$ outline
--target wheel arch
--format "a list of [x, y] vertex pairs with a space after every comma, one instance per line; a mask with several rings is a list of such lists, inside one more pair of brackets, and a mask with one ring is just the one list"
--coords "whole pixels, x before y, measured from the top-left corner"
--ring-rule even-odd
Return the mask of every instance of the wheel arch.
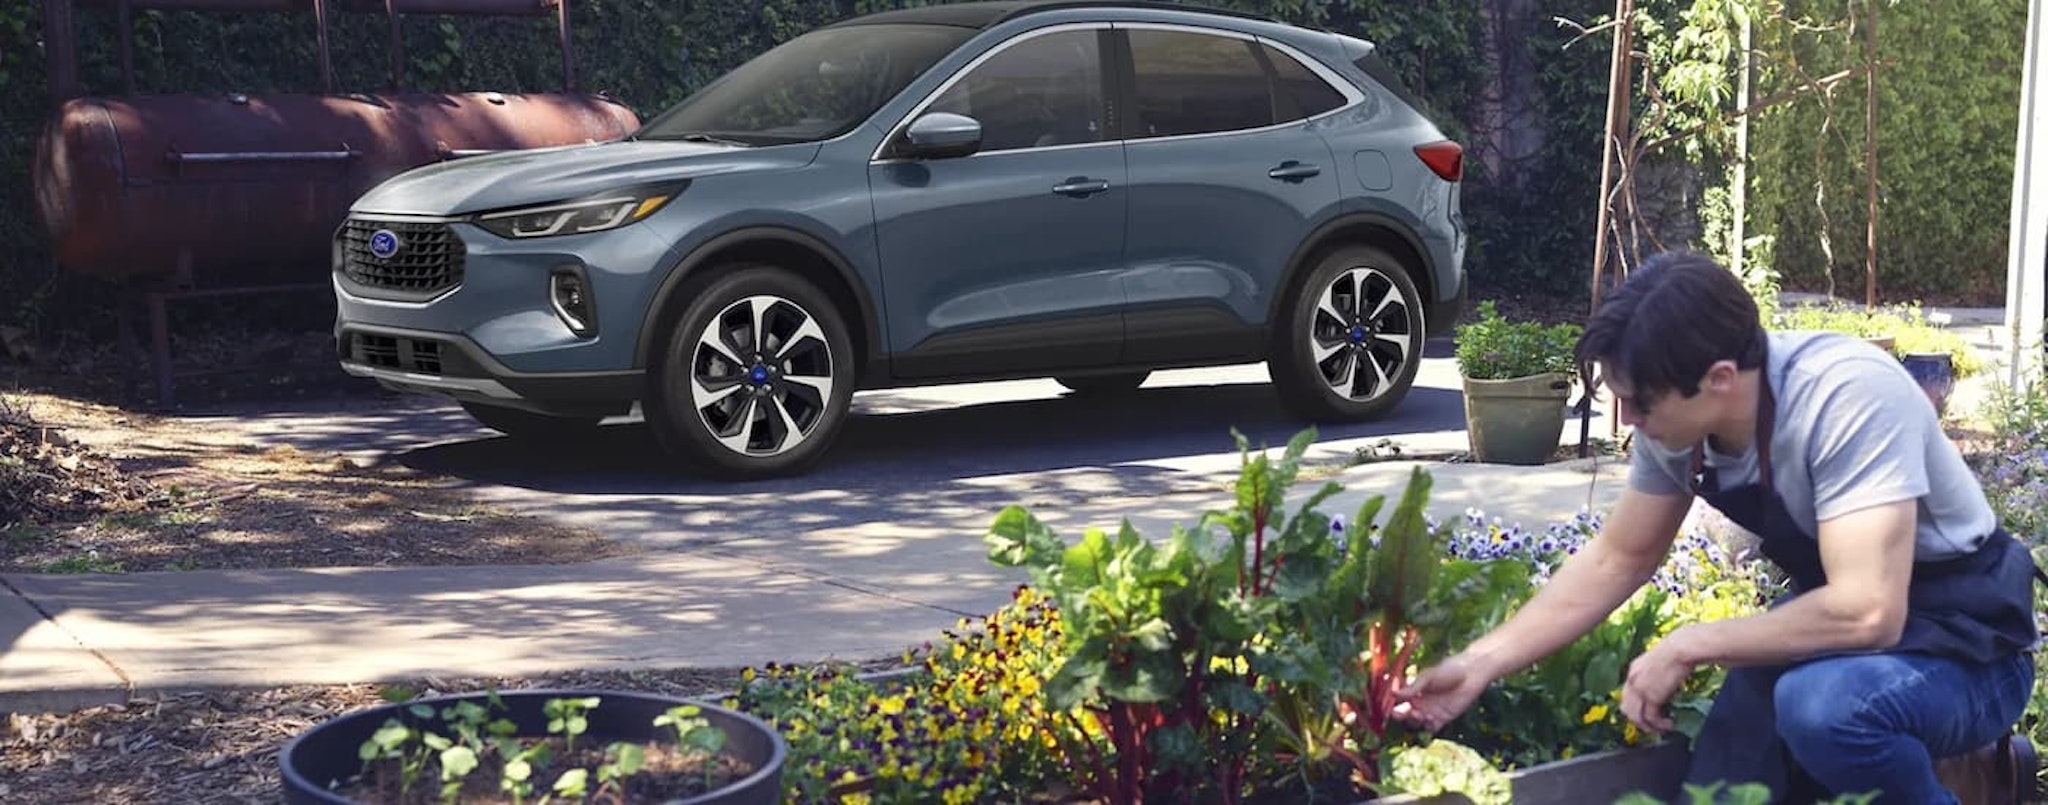
[[646, 369], [655, 350], [665, 341], [681, 308], [675, 297], [687, 282], [727, 266], [743, 263], [766, 263], [791, 270], [814, 284], [837, 306], [854, 341], [855, 370], [858, 377], [875, 358], [882, 343], [879, 320], [871, 293], [849, 262], [824, 240], [797, 230], [779, 226], [752, 226], [721, 234], [694, 248], [670, 269], [653, 296], [638, 336], [633, 359], [635, 369]]
[[1342, 215], [1318, 227], [1290, 257], [1284, 278], [1269, 305], [1267, 320], [1276, 324], [1281, 321], [1283, 308], [1300, 290], [1301, 284], [1321, 259], [1335, 250], [1354, 245], [1382, 248], [1410, 269], [1409, 278], [1423, 298], [1418, 300], [1419, 311], [1425, 311], [1437, 301], [1438, 283], [1427, 252], [1411, 229], [1390, 216], [1372, 212], [1358, 212]]

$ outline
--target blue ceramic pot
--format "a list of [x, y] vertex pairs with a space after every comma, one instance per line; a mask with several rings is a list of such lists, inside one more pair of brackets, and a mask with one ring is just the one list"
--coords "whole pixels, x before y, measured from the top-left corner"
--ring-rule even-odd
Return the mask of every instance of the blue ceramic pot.
[[1945, 352], [1932, 353], [1908, 353], [1901, 358], [1906, 369], [1926, 393], [1938, 412], [1945, 415], [1947, 402], [1954, 388], [1955, 378], [1952, 354]]

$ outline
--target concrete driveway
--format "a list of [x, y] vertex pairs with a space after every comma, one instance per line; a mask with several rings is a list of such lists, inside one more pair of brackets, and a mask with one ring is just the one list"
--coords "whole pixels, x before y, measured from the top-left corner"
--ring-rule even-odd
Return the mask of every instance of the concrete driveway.
[[[1021, 503], [1068, 533], [1132, 516], [1149, 536], [1164, 536], [1174, 523], [1191, 524], [1207, 509], [1228, 505], [1238, 462], [1230, 430], [1277, 449], [1302, 426], [1283, 415], [1262, 364], [1158, 373], [1135, 394], [1099, 400], [1074, 397], [1049, 379], [863, 393], [828, 462], [806, 476], [745, 484], [699, 479], [676, 467], [653, 443], [643, 424], [630, 420], [606, 425], [595, 438], [579, 444], [528, 444], [481, 429], [457, 408], [429, 400], [226, 416], [218, 422], [263, 443], [348, 453], [365, 460], [391, 461], [471, 482], [478, 496], [509, 509], [554, 518], [658, 549], [709, 548], [788, 571], [840, 578], [878, 580], [927, 604], [976, 612], [1022, 577], [988, 566], [981, 537], [1000, 508]], [[1448, 339], [1432, 341], [1414, 391], [1395, 415], [1381, 422], [1323, 428], [1312, 458], [1336, 465], [1354, 450], [1393, 442], [1409, 456], [1465, 450], [1462, 399]], [[1569, 516], [1578, 506], [1568, 501], [1542, 507], [1546, 515]]]

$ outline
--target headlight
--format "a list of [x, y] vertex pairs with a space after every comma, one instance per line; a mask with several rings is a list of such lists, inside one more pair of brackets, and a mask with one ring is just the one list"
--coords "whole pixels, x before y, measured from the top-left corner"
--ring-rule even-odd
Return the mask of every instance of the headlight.
[[473, 219], [477, 225], [499, 236], [509, 238], [532, 238], [595, 232], [617, 228], [644, 219], [660, 209], [675, 196], [679, 188], [667, 188], [619, 192], [583, 200], [520, 208], [479, 214]]

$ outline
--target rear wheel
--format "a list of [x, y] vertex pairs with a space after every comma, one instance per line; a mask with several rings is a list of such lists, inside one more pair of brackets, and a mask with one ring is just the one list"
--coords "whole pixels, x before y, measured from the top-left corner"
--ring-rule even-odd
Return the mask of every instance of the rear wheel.
[[462, 401], [461, 407], [475, 420], [486, 427], [512, 437], [540, 440], [571, 438], [587, 434], [595, 429], [603, 419], [597, 416], [556, 416], [507, 407]]
[[679, 298], [691, 300], [679, 314], [663, 351], [650, 370], [645, 419], [664, 449], [726, 478], [758, 478], [801, 472], [824, 455], [846, 418], [855, 381], [852, 343], [838, 310], [820, 289], [792, 272], [771, 266], [749, 265], [726, 271], [688, 289]]
[[1402, 401], [1412, 386], [1422, 357], [1424, 334], [1422, 301], [1410, 274], [1413, 269], [1377, 247], [1346, 246], [1328, 253], [1310, 270], [1283, 311], [1275, 331], [1268, 370], [1284, 405], [1297, 416], [1314, 421], [1364, 421], [1383, 417]]
[[1150, 372], [1127, 372], [1125, 373], [1066, 376], [1053, 378], [1060, 385], [1078, 394], [1086, 395], [1109, 394], [1132, 391], [1140, 387], [1149, 376]]

